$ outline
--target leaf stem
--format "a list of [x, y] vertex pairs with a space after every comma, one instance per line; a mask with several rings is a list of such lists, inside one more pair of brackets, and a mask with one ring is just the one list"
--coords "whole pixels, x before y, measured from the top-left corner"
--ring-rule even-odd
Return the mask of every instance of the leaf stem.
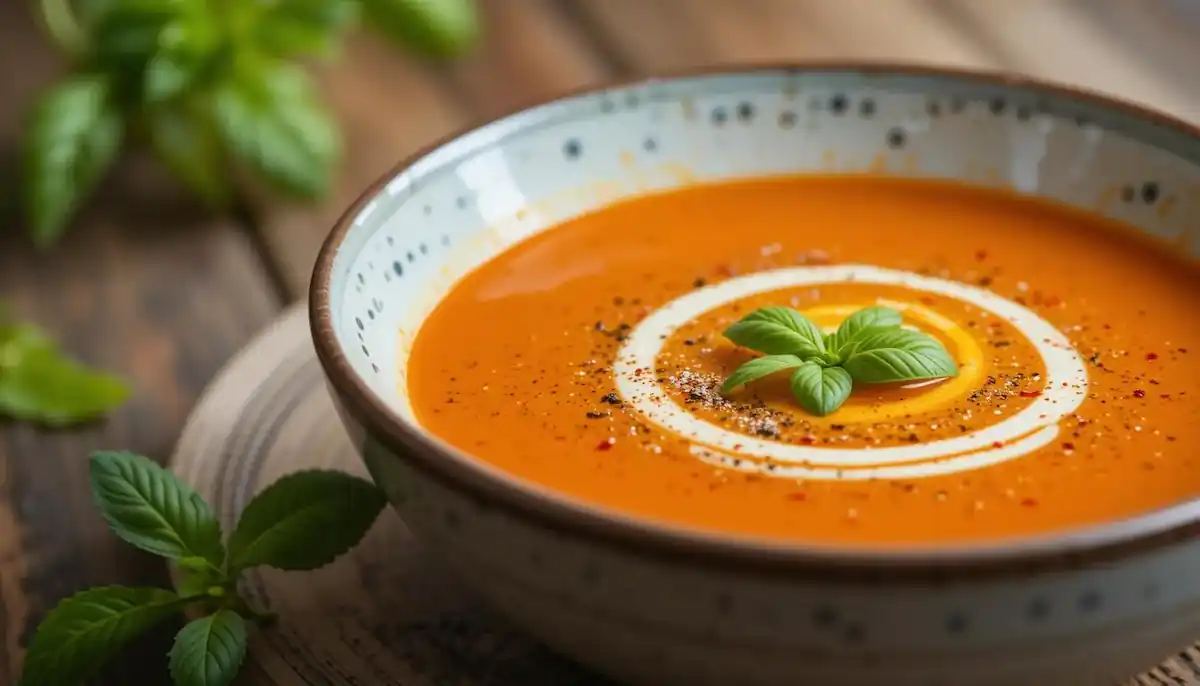
[[48, 33], [55, 44], [72, 57], [77, 57], [82, 53], [84, 46], [84, 35], [71, 7], [70, 0], [40, 0], [39, 5], [41, 16]]

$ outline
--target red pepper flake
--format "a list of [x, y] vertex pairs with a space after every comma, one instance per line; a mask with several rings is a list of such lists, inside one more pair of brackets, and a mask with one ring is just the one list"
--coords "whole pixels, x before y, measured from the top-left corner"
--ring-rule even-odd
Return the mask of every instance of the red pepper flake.
[[1133, 396], [1137, 398], [1144, 398], [1145, 394], [1144, 390], [1139, 389], [1135, 389], [1133, 392]]
[[1023, 498], [1020, 503], [1023, 507], [1035, 507], [1038, 505], [1038, 501], [1033, 498]]
[[791, 501], [802, 502], [807, 500], [807, 494], [803, 492], [793, 492], [786, 495], [786, 499]]
[[918, 300], [922, 303], [928, 306], [932, 306], [932, 305], [936, 304], [936, 300], [934, 298], [927, 296], [923, 296]]
[[1073, 451], [1075, 448], [1074, 444], [1070, 442], [1063, 442], [1062, 445], [1062, 449], [1066, 451]]
[[1004, 444], [1000, 441], [994, 441], [992, 445], [993, 448], [1002, 448]]
[[1041, 395], [1041, 391], [1035, 390], [1024, 390], [1019, 392], [1020, 397], [1026, 398], [1030, 398], [1037, 397]]
[[982, 249], [975, 252], [975, 259], [980, 262], [982, 262], [986, 260], [988, 256], [988, 252]]
[[1145, 359], [1149, 361], [1153, 361], [1158, 359], [1158, 355], [1155, 353], [1151, 352], [1146, 355]]
[[815, 436], [807, 435], [800, 437], [799, 442], [804, 445], [810, 445], [816, 442]]
[[600, 451], [606, 451], [611, 449], [615, 443], [615, 437], [610, 437], [600, 442], [596, 447], [595, 450]]

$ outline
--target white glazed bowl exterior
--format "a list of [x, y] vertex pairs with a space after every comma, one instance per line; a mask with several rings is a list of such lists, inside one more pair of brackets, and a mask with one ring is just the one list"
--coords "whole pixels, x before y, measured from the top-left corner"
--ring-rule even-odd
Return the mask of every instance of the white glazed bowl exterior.
[[[314, 280], [313, 329], [341, 416], [374, 476], [416, 536], [482, 595], [544, 642], [599, 670], [633, 683], [669, 686], [822, 684], [905, 686], [1116, 683], [1182, 648], [1200, 634], [1200, 550], [1195, 503], [1075, 535], [958, 557], [906, 553], [866, 555], [870, 561], [819, 552], [791, 566], [764, 543], [768, 564], [742, 564], [754, 542], [737, 542], [740, 553], [724, 560], [720, 542], [676, 546], [665, 527], [574, 504], [477, 464], [419, 429], [403, 387], [412, 337], [429, 311], [463, 273], [530, 234], [623, 197], [705, 181], [787, 173], [874, 172], [999, 186], [1054, 199], [1124, 221], [1194, 257], [1200, 254], [1200, 233], [1191, 224], [1200, 213], [1200, 136], [1180, 124], [1085, 96], [1010, 80], [908, 68], [823, 66], [761, 69], [645, 81], [563, 99], [519, 113], [457, 137], [412, 162], [354, 208], [326, 246]], [[1119, 539], [1119, 550], [1097, 553]], [[899, 571], [915, 562], [924, 572]]]

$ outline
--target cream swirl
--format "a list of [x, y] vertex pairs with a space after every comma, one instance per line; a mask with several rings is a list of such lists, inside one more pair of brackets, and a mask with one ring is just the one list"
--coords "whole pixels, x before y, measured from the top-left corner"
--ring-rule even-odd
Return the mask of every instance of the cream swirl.
[[[1058, 422], [1078, 408], [1086, 395], [1088, 377], [1084, 361], [1062, 333], [1031, 310], [987, 290], [952, 281], [865, 265], [839, 265], [777, 269], [736, 278], [693, 291], [660, 307], [631, 331], [617, 355], [614, 370], [618, 391], [629, 405], [659, 427], [693, 442], [692, 453], [702, 460], [745, 471], [762, 471], [762, 461], [770, 461], [772, 469], [763, 473], [782, 478], [839, 479], [912, 478], [933, 476], [982, 467], [1019, 457], [1050, 443], [1058, 435]], [[680, 327], [711, 309], [757, 294], [785, 288], [839, 283], [868, 283], [894, 286], [946, 296], [967, 302], [1009, 322], [1038, 350], [1047, 371], [1043, 393], [1025, 408], [1000, 422], [951, 438], [904, 446], [849, 448], [786, 444], [731, 431], [694, 415], [684, 407], [664, 397], [654, 375], [636, 371], [654, 369], [665, 340]], [[953, 327], [953, 322], [940, 321], [935, 312], [910, 312], [936, 327]]]

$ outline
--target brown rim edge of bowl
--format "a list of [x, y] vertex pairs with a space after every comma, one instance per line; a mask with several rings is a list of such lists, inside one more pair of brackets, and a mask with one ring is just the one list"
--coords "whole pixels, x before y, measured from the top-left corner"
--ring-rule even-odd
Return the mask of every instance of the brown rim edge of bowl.
[[[1200, 127], [1139, 104], [1090, 90], [1002, 72], [953, 68], [915, 63], [856, 61], [786, 61], [718, 64], [607, 81], [542, 98], [458, 130], [417, 150], [376, 180], [341, 215], [320, 249], [309, 290], [310, 325], [317, 355], [333, 387], [365, 427], [424, 472], [476, 499], [560, 532], [578, 534], [628, 551], [695, 561], [736, 571], [775, 573], [848, 582], [882, 580], [934, 583], [971, 578], [1016, 575], [1066, 570], [1122, 558], [1200, 535], [1200, 518], [1193, 517], [1164, 526], [1139, 526], [1145, 519], [1181, 505], [1099, 525], [1082, 536], [1077, 531], [976, 544], [929, 547], [823, 548], [687, 528], [629, 515], [578, 501], [492, 468], [466, 454], [443, 449], [410, 428], [360, 381], [338, 345], [332, 318], [331, 279], [337, 251], [359, 211], [393, 178], [433, 151], [482, 126], [558, 100], [654, 81], [769, 71], [818, 71], [944, 77], [993, 85], [1028, 88], [1129, 115], [1200, 140]], [[1126, 524], [1135, 531], [1123, 535], [1109, 531], [1115, 524]]]

